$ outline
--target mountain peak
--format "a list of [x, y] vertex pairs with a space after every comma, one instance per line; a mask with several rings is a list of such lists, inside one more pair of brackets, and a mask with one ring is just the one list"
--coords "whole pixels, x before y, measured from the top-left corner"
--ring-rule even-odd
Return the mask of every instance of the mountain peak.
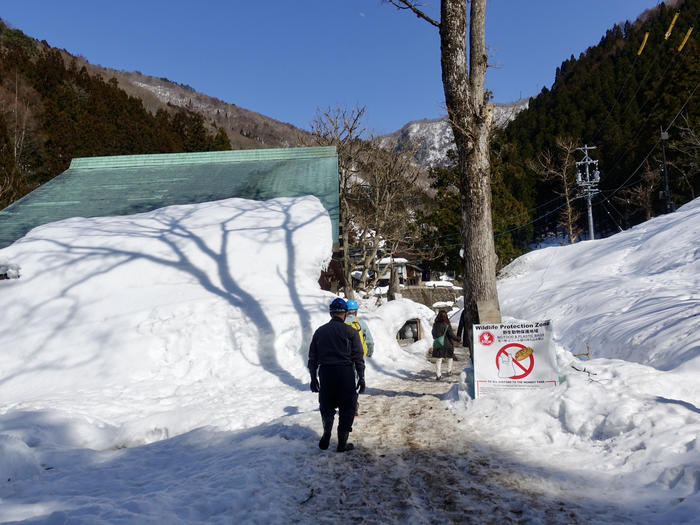
[[[380, 137], [380, 144], [387, 149], [402, 148], [410, 144], [417, 149], [415, 156], [417, 163], [426, 169], [434, 165], [450, 165], [447, 152], [454, 147], [454, 140], [453, 133], [446, 116], [437, 118], [416, 120], [409, 122], [395, 132]], [[530, 99], [526, 98], [509, 103], [494, 103], [494, 121], [493, 126], [499, 128], [505, 127], [519, 112], [528, 107]]]

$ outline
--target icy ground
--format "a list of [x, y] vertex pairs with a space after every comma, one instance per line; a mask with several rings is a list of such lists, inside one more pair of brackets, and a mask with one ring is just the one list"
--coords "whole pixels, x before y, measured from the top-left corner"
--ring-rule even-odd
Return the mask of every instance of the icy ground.
[[[73, 219], [40, 227], [0, 253], [0, 259], [21, 267], [21, 278], [0, 281], [0, 521], [34, 523], [325, 523], [361, 521], [371, 523], [693, 523], [700, 513], [700, 414], [698, 312], [700, 200], [612, 238], [534, 252], [508, 266], [500, 285], [502, 312], [510, 319], [553, 319], [562, 385], [556, 390], [470, 400], [470, 369], [437, 383], [424, 356], [431, 336], [403, 349], [394, 336], [406, 319], [418, 317], [428, 328], [434, 315], [429, 309], [406, 300], [362, 306], [376, 342], [352, 439], [358, 449], [344, 455], [316, 448], [321, 425], [315, 396], [308, 391], [306, 348], [314, 329], [326, 321], [330, 295], [320, 290], [315, 279], [330, 256], [330, 220], [315, 197], [254, 202], [236, 199], [190, 206], [176, 206], [129, 217]], [[591, 360], [573, 358], [589, 344]], [[468, 364], [460, 350], [459, 371]]]

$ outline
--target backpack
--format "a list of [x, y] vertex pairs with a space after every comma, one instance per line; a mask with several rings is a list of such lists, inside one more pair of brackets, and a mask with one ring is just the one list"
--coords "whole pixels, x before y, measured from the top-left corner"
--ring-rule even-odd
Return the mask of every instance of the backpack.
[[366, 343], [364, 334], [363, 332], [358, 318], [356, 318], [350, 322], [345, 322], [350, 326], [360, 333], [359, 334], [363, 351], [363, 357], [366, 357], [368, 352], [368, 348]]

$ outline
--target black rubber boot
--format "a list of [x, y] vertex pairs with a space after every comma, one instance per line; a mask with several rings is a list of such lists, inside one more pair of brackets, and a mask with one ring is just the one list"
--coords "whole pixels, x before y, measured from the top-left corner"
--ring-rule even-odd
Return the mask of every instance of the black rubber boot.
[[340, 431], [340, 428], [338, 431], [338, 441], [337, 452], [342, 452], [349, 451], [355, 448], [352, 443], [348, 443], [347, 441], [349, 437], [349, 432], [345, 431]]
[[329, 418], [327, 419], [323, 419], [323, 428], [324, 430], [321, 438], [319, 442], [319, 448], [323, 450], [328, 449], [330, 441], [332, 430], [333, 422], [333, 418]]

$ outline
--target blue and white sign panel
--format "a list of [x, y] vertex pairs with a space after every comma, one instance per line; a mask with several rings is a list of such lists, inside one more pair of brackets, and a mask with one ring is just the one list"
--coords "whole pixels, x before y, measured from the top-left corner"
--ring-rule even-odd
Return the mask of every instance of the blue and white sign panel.
[[557, 386], [559, 382], [556, 358], [552, 341], [552, 325], [550, 320], [536, 322], [477, 325], [473, 326], [475, 397], [480, 398], [499, 391], [513, 391], [527, 389], [549, 388]]

